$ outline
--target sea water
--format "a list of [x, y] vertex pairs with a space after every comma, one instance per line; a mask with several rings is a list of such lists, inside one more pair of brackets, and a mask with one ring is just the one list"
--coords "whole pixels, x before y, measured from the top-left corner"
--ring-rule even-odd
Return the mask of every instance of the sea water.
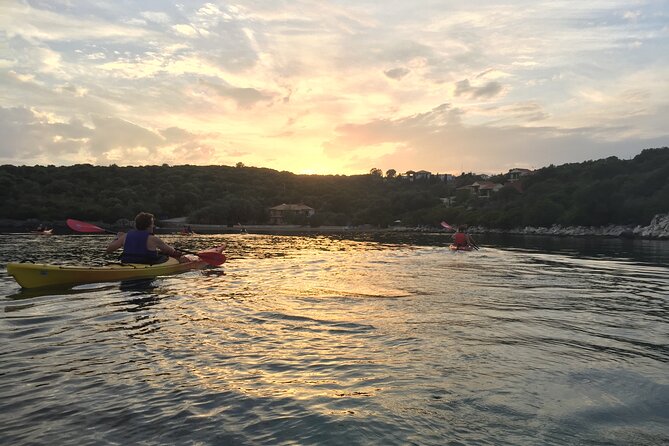
[[389, 445], [583, 445], [669, 444], [669, 244], [662, 241], [482, 237], [479, 252], [449, 252], [446, 234], [387, 234], [302, 236], [243, 235], [166, 237], [167, 242], [194, 251], [227, 242], [228, 261], [222, 269], [208, 269], [136, 283], [90, 284], [63, 291], [22, 291], [4, 268], [10, 260], [73, 264], [101, 264], [114, 259], [102, 254], [109, 236], [0, 235], [0, 437], [2, 444]]

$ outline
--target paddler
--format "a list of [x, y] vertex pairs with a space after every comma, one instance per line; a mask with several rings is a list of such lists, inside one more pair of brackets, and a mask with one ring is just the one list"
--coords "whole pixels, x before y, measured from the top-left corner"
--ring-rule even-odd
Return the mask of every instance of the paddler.
[[475, 243], [471, 237], [467, 232], [467, 225], [459, 225], [456, 233], [452, 236], [454, 244], [457, 248], [477, 247], [476, 243]]
[[[155, 218], [151, 213], [141, 212], [135, 218], [135, 229], [131, 230], [127, 233], [119, 232], [116, 238], [107, 246], [106, 253], [112, 253], [123, 246], [123, 252], [119, 259], [124, 263], [158, 264], [167, 261], [168, 256], [176, 258], [182, 261], [182, 253], [175, 248], [165, 243], [158, 237], [153, 234], [155, 226]], [[183, 262], [188, 260], [184, 257]]]

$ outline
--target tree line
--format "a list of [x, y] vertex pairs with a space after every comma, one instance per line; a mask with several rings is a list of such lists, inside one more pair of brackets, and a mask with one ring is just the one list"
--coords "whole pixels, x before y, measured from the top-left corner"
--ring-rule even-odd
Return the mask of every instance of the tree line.
[[[301, 175], [264, 168], [247, 167], [240, 163], [236, 166], [152, 166], [132, 167], [80, 165], [68, 166], [0, 166], [0, 218], [19, 220], [33, 219], [55, 221], [67, 218], [113, 223], [120, 219], [131, 219], [140, 211], [152, 212], [160, 219], [187, 216], [190, 223], [217, 224], [266, 224], [269, 220], [269, 208], [284, 203], [301, 203], [313, 207], [317, 213], [308, 220], [294, 222], [313, 225], [371, 225], [385, 227], [399, 220], [404, 226], [437, 225], [442, 220], [502, 228], [522, 226], [633, 224], [648, 224], [653, 215], [669, 211], [669, 148], [646, 149], [629, 161], [614, 157], [586, 162], [544, 167], [520, 179], [520, 187], [506, 186], [488, 198], [481, 198], [457, 188], [485, 179], [475, 173], [463, 173], [448, 183], [434, 178], [411, 181], [396, 175], [392, 168], [384, 176], [377, 168], [364, 175]], [[488, 180], [501, 183], [507, 181], [503, 174]], [[454, 203], [448, 206], [441, 199], [455, 196]]]

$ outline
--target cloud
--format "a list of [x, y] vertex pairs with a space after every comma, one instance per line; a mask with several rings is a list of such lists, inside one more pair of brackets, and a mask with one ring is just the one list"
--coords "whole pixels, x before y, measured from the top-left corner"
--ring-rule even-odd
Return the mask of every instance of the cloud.
[[92, 122], [95, 130], [92, 134], [89, 141], [88, 146], [91, 153], [98, 156], [105, 155], [110, 151], [115, 149], [127, 154], [135, 149], [140, 148], [147, 150], [151, 154], [155, 154], [156, 149], [164, 143], [164, 139], [157, 133], [127, 121], [114, 117], [92, 116]]
[[161, 11], [146, 11], [139, 13], [142, 17], [149, 21], [157, 23], [164, 25], [170, 24], [172, 21], [170, 15], [165, 12]]
[[172, 27], [173, 30], [177, 33], [187, 37], [195, 37], [199, 35], [198, 31], [194, 27], [189, 24], [177, 24]]
[[109, 10], [100, 9], [92, 4], [77, 4], [76, 9], [71, 5], [61, 2], [36, 2], [31, 5], [27, 3], [14, 1], [2, 1], [0, 5], [0, 22], [7, 38], [11, 39], [20, 36], [33, 44], [39, 42], [54, 42], [114, 39], [129, 41], [143, 38], [150, 34], [146, 29], [121, 23], [113, 17], [109, 18]]
[[410, 70], [404, 67], [399, 67], [395, 68], [384, 71], [384, 74], [391, 79], [400, 80], [404, 77], [410, 73]]
[[50, 156], [56, 159], [76, 155], [83, 141], [90, 136], [90, 129], [80, 122], [76, 120], [66, 123], [50, 122], [47, 116], [41, 116], [24, 107], [16, 107], [8, 108], [0, 107], [0, 133], [3, 137], [0, 147], [0, 157], [10, 164], [22, 159], [37, 162]]
[[472, 87], [468, 79], [456, 82], [454, 96], [466, 96], [474, 99], [483, 98], [492, 98], [498, 95], [503, 91], [503, 87], [499, 82], [491, 81], [479, 87]]
[[480, 114], [490, 116], [491, 120], [488, 124], [495, 124], [508, 125], [512, 123], [530, 124], [549, 119], [550, 115], [541, 105], [534, 101], [513, 103], [509, 105], [493, 106], [486, 107], [480, 111]]
[[3, 141], [0, 145], [0, 158], [3, 162], [16, 163], [20, 160], [30, 164], [40, 163], [73, 164], [80, 162], [93, 162], [103, 164], [117, 163], [122, 165], [145, 164], [153, 164], [167, 160], [179, 162], [180, 157], [184, 161], [199, 163], [210, 163], [216, 154], [215, 149], [205, 142], [211, 135], [194, 134], [178, 127], [171, 127], [158, 132], [115, 117], [91, 116], [89, 124], [75, 118], [65, 121], [55, 121], [50, 117], [25, 108], [0, 108], [0, 132], [3, 136]]
[[169, 127], [159, 132], [162, 137], [167, 141], [174, 143], [184, 143], [192, 139], [195, 135], [192, 133], [180, 128], [176, 127]]
[[623, 12], [623, 18], [630, 21], [635, 22], [640, 18], [642, 14], [641, 11], [635, 10], [637, 11], [628, 11], [630, 10]]
[[[513, 167], [540, 167], [545, 165], [596, 159], [613, 155], [625, 157], [630, 153], [636, 153], [645, 148], [666, 145], [667, 138], [618, 138], [611, 142], [607, 137], [607, 132], [597, 128], [576, 128], [566, 129], [551, 127], [468, 125], [461, 119], [467, 112], [444, 104], [428, 112], [399, 118], [394, 120], [377, 120], [362, 124], [347, 124], [337, 128], [337, 138], [324, 144], [324, 153], [333, 158], [347, 157], [350, 168], [363, 169], [375, 166], [383, 169], [409, 167], [413, 169], [425, 169], [434, 172], [448, 172], [475, 171], [489, 173], [498, 173]], [[537, 113], [535, 105], [529, 104], [517, 112]], [[379, 147], [384, 147], [386, 153], [378, 154]], [[610, 129], [609, 133], [616, 133], [620, 129]]]
[[357, 149], [387, 143], [391, 143], [404, 145], [413, 140], [418, 141], [426, 137], [426, 134], [434, 133], [440, 129], [460, 124], [461, 110], [452, 108], [449, 104], [443, 104], [428, 112], [402, 117], [394, 120], [390, 119], [375, 120], [362, 124], [345, 124], [336, 128], [337, 136], [334, 140], [328, 141], [323, 144], [325, 154], [333, 158], [352, 152]]
[[177, 146], [172, 151], [171, 164], [210, 164], [212, 159], [216, 156], [216, 151], [212, 146], [196, 142], [187, 142]]
[[220, 97], [233, 100], [239, 108], [250, 108], [260, 102], [268, 102], [274, 99], [274, 95], [270, 93], [260, 91], [254, 88], [248, 87], [236, 87], [219, 80], [207, 80], [201, 79], [199, 83], [207, 89]]
[[54, 161], [69, 164], [79, 156], [84, 155], [88, 158], [103, 162], [125, 155], [129, 160], [137, 161], [133, 151], [140, 148], [147, 152], [146, 160], [151, 159], [150, 155], [156, 153], [156, 149], [164, 144], [164, 139], [154, 132], [118, 118], [110, 117], [93, 116], [89, 125], [77, 119], [61, 122], [51, 120], [48, 116], [38, 114], [25, 108], [0, 108], [0, 131], [5, 137], [0, 154], [6, 159], [23, 159], [38, 162], [48, 157], [52, 157]]

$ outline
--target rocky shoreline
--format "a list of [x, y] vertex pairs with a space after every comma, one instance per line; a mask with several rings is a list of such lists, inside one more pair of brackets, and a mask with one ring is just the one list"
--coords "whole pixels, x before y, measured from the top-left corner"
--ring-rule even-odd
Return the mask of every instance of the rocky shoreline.
[[[501, 234], [576, 237], [609, 237], [651, 239], [664, 239], [669, 240], [669, 213], [656, 215], [647, 226], [611, 225], [596, 227], [554, 225], [550, 227], [521, 227], [510, 229], [499, 229], [480, 226], [470, 226], [469, 232], [475, 234]], [[443, 232], [442, 228], [428, 227], [402, 227], [378, 228], [368, 225], [356, 227], [342, 226], [326, 226], [314, 227], [294, 225], [252, 225], [231, 227], [224, 225], [210, 225], [190, 224], [191, 228], [198, 234], [233, 234], [242, 232], [260, 234], [300, 234], [355, 233], [389, 231], [398, 232]], [[29, 232], [41, 223], [53, 228], [55, 234], [64, 234], [73, 232], [62, 222], [58, 221], [48, 222], [42, 222], [35, 220], [22, 221], [10, 220], [0, 220], [0, 232], [9, 233], [24, 233]], [[156, 233], [167, 234], [179, 233], [184, 224], [168, 224], [162, 225]], [[108, 225], [108, 229], [115, 230], [127, 230], [131, 222], [126, 221], [124, 225]], [[104, 224], [92, 222], [103, 226]]]
[[658, 214], [653, 218], [648, 226], [642, 226], [610, 225], [598, 227], [574, 226], [568, 226], [554, 225], [550, 227], [530, 227], [530, 226], [508, 230], [503, 230], [478, 226], [473, 226], [469, 228], [469, 232], [481, 234], [489, 233], [504, 234], [529, 235], [564, 236], [572, 236], [576, 237], [585, 236], [595, 236], [629, 238], [658, 239], [669, 239], [669, 214]]

